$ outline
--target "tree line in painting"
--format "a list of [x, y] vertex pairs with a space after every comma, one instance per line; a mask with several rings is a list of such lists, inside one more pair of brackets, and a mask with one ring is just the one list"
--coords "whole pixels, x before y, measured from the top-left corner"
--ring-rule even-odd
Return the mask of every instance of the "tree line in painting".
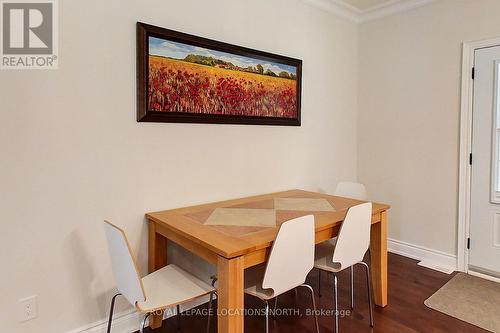
[[148, 103], [150, 111], [222, 115], [296, 118], [297, 114], [296, 85], [296, 75], [284, 71], [277, 74], [270, 70], [264, 70], [263, 65], [250, 66], [245, 68], [236, 66], [231, 63], [216, 58], [190, 54], [183, 59], [176, 59], [159, 56], [149, 55], [149, 70]]
[[184, 61], [210, 66], [231, 70], [235, 70], [265, 75], [284, 78], [289, 79], [296, 80], [296, 74], [290, 73], [283, 71], [276, 73], [269, 69], [265, 69], [261, 64], [257, 64], [254, 68], [253, 66], [241, 67], [234, 65], [233, 63], [212, 57], [203, 56], [199, 55], [190, 54], [184, 58]]

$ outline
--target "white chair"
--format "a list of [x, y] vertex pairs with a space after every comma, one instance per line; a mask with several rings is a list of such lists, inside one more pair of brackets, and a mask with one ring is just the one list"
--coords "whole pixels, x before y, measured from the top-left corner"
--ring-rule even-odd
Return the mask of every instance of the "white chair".
[[[359, 200], [367, 200], [367, 191], [365, 185], [360, 183], [347, 181], [343, 181], [338, 183], [335, 191], [335, 195], [337, 196], [351, 198]], [[354, 309], [354, 270], [352, 266], [350, 270], [351, 276], [351, 309]], [[319, 271], [318, 276], [318, 293], [321, 298], [321, 271]], [[335, 243], [335, 238], [330, 241]]]
[[269, 333], [269, 300], [298, 287], [304, 287], [310, 290], [315, 318], [316, 331], [319, 333], [319, 327], [317, 318], [316, 307], [313, 288], [305, 283], [307, 275], [312, 269], [314, 265], [314, 254], [315, 234], [314, 215], [308, 215], [284, 222], [281, 226], [272, 247], [268, 261], [265, 270], [259, 267], [245, 271], [245, 293], [257, 297], [265, 302], [266, 328], [266, 333]]
[[316, 248], [315, 263], [314, 267], [321, 270], [334, 273], [334, 293], [335, 315], [335, 333], [339, 332], [338, 294], [337, 281], [337, 277], [335, 274], [347, 268], [352, 267], [357, 264], [364, 265], [366, 272], [370, 319], [370, 326], [373, 327], [373, 308], [371, 290], [371, 280], [368, 264], [363, 261], [364, 256], [369, 249], [372, 211], [372, 203], [368, 202], [355, 206], [351, 207], [348, 211], [335, 242], [328, 241], [318, 244]]
[[148, 316], [153, 313], [163, 313], [166, 308], [177, 306], [177, 316], [180, 315], [178, 305], [204, 295], [210, 295], [207, 330], [209, 333], [210, 325], [210, 316], [212, 301], [215, 289], [211, 286], [175, 265], [168, 265], [146, 276], [141, 279], [127, 238], [123, 230], [109, 222], [105, 220], [105, 228], [113, 272], [119, 293], [112, 297], [107, 332], [110, 333], [115, 301], [117, 297], [121, 295], [140, 312], [145, 314], [140, 327], [140, 332], [142, 333]]

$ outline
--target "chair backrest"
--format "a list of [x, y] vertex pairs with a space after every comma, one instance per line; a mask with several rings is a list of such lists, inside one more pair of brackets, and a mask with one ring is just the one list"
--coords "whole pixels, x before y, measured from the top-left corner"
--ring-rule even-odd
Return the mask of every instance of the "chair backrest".
[[281, 226], [272, 247], [265, 271], [262, 287], [273, 289], [275, 295], [279, 295], [304, 283], [308, 274], [314, 266], [315, 232], [314, 215], [308, 215], [284, 222]]
[[118, 290], [131, 304], [135, 306], [136, 302], [141, 301], [139, 302], [145, 301], [146, 295], [145, 297], [144, 289], [136, 264], [133, 258], [132, 252], [129, 243], [123, 230], [109, 222], [105, 220], [105, 228], [109, 251], [111, 259], [112, 269], [117, 285]]
[[371, 220], [372, 214], [372, 203], [369, 202], [354, 206], [349, 209], [340, 229], [332, 259], [334, 263], [339, 264], [341, 269], [343, 269], [362, 261], [365, 254], [369, 247], [370, 243]]
[[361, 200], [366, 200], [367, 196], [367, 193], [366, 188], [363, 184], [354, 182], [340, 182], [337, 186], [335, 193], [336, 196], [346, 197]]

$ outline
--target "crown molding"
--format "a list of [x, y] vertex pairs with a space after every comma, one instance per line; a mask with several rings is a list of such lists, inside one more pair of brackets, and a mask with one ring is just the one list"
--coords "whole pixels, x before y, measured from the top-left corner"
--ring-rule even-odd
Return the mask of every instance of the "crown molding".
[[385, 3], [362, 10], [346, 3], [341, 0], [303, 0], [312, 5], [335, 15], [356, 23], [362, 23], [409, 10], [423, 6], [436, 1], [437, 0], [389, 0]]
[[398, 13], [408, 11], [431, 3], [437, 0], [392, 0], [380, 5], [372, 7], [362, 11], [359, 23], [360, 22], [365, 22], [373, 20]]
[[354, 22], [359, 23], [359, 15], [356, 11], [357, 9], [341, 1], [335, 0], [302, 0], [307, 3], [313, 6], [340, 17], [348, 20]]

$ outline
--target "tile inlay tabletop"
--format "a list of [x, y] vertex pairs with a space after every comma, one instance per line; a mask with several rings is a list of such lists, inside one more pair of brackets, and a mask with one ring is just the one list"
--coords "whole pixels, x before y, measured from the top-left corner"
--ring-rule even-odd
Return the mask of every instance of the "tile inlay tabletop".
[[276, 211], [273, 209], [257, 209], [235, 208], [216, 208], [208, 218], [204, 224], [207, 225], [240, 226], [251, 227], [276, 227]]
[[307, 198], [274, 198], [274, 206], [276, 210], [306, 211], [312, 211], [310, 212], [319, 211], [335, 211], [331, 204], [325, 199]]

